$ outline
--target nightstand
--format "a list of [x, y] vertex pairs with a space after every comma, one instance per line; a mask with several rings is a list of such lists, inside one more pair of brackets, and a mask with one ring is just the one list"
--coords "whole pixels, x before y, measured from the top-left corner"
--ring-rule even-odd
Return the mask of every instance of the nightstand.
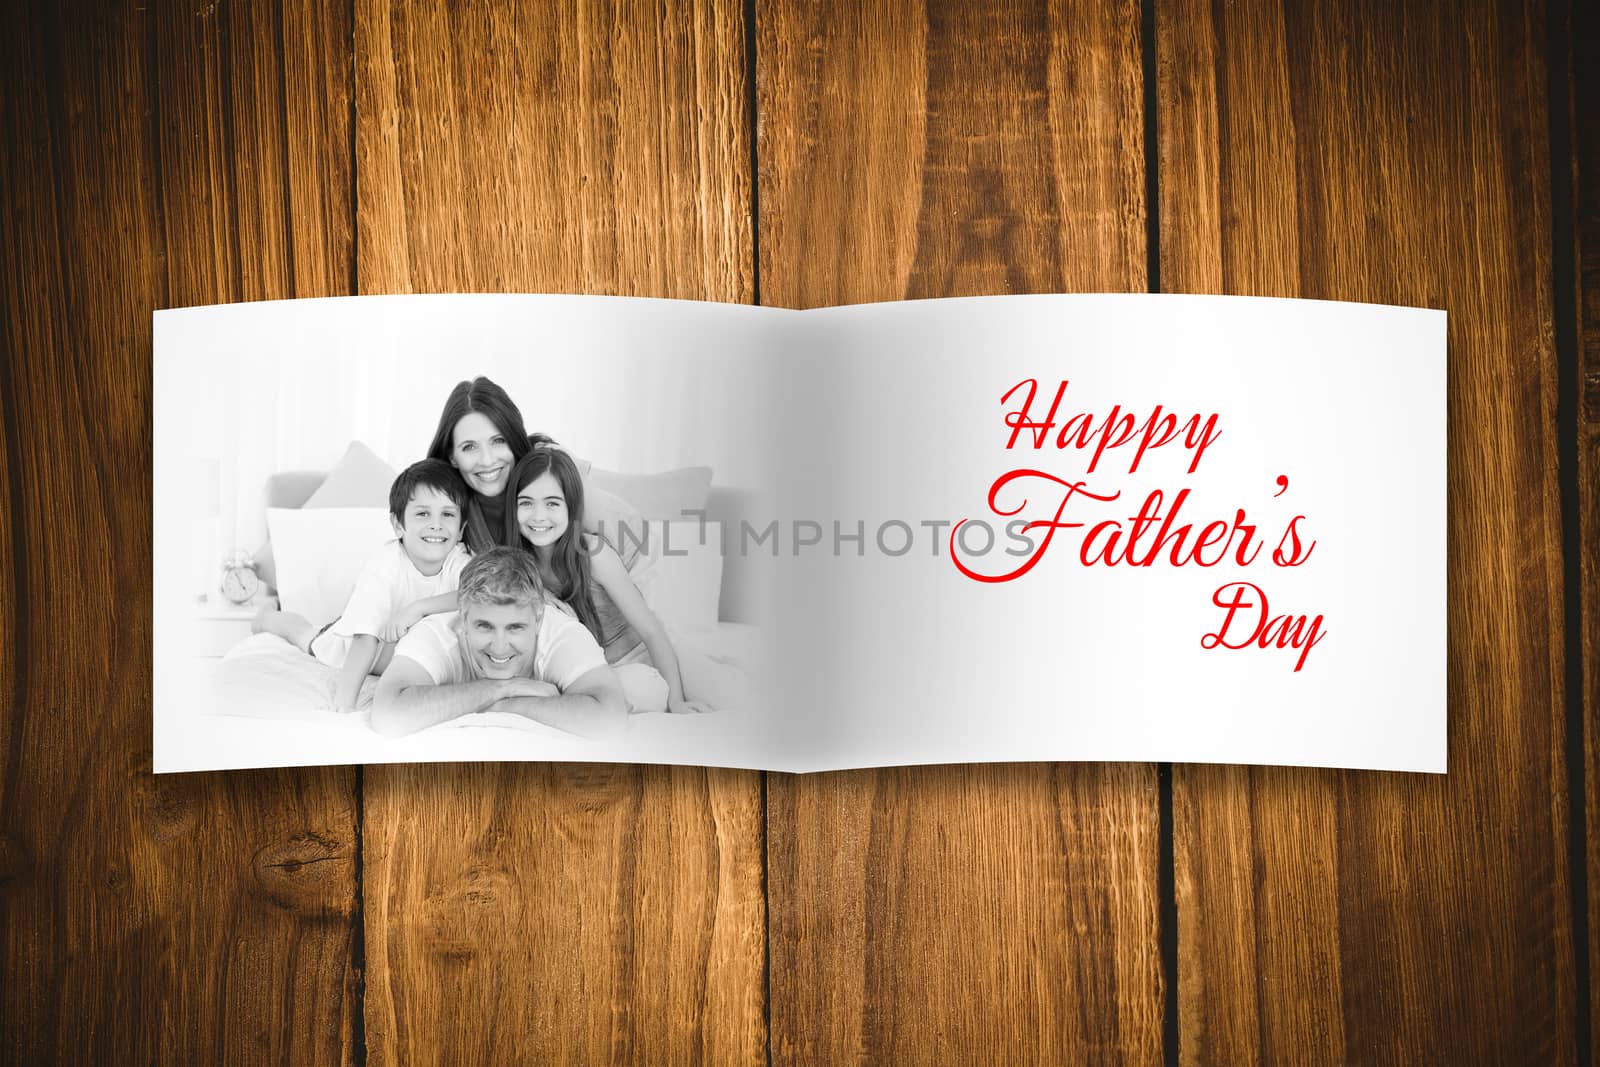
[[236, 604], [219, 596], [196, 603], [191, 617], [192, 629], [191, 654], [200, 657], [219, 657], [250, 635], [252, 622], [264, 603], [272, 602], [274, 598], [263, 592], [244, 604]]

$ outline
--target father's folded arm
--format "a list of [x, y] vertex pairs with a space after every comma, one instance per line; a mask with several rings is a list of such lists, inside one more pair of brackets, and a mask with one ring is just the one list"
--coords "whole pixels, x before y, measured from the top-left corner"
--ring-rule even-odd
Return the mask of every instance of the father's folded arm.
[[407, 657], [396, 655], [379, 682], [372, 705], [371, 726], [385, 736], [401, 736], [460, 717], [491, 709], [515, 712], [561, 730], [588, 737], [605, 735], [620, 727], [626, 717], [626, 704], [619, 684], [609, 666], [596, 668], [579, 677], [565, 692], [552, 694], [554, 686], [530, 678], [486, 679], [439, 685], [424, 667]]
[[486, 709], [500, 700], [529, 692], [538, 684], [529, 679], [481, 680], [445, 685], [436, 684], [432, 675], [416, 661], [403, 656], [396, 656], [380, 679], [373, 699], [371, 724], [376, 731], [387, 736], [400, 736]]
[[614, 734], [627, 720], [627, 703], [616, 675], [609, 666], [601, 666], [584, 673], [563, 692], [538, 696], [516, 695], [501, 699], [492, 710], [512, 711], [562, 731], [589, 738], [600, 738]]

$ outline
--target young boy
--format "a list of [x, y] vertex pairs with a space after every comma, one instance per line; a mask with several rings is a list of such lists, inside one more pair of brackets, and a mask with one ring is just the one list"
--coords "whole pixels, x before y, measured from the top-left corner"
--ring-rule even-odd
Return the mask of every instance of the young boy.
[[308, 620], [293, 612], [265, 611], [253, 622], [253, 632], [272, 632], [338, 670], [333, 706], [340, 711], [353, 711], [365, 676], [385, 671], [398, 638], [428, 614], [457, 610], [456, 595], [461, 570], [470, 557], [461, 543], [464, 512], [469, 490], [457, 471], [443, 460], [425, 459], [403, 470], [390, 487], [389, 508], [396, 539], [386, 544], [364, 566], [341, 617], [319, 630]]

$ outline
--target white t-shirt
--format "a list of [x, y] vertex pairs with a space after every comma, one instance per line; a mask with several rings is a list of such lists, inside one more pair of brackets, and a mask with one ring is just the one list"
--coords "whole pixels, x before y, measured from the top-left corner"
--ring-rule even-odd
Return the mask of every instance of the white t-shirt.
[[420, 573], [397, 538], [385, 544], [367, 563], [360, 574], [344, 611], [330, 628], [313, 640], [310, 651], [319, 661], [334, 667], [342, 666], [354, 637], [361, 634], [380, 635], [385, 625], [396, 612], [412, 602], [454, 591], [458, 588], [461, 571], [471, 558], [464, 546], [456, 545], [446, 557], [438, 574], [430, 576]]
[[[589, 631], [577, 620], [548, 604], [543, 612], [536, 640], [533, 678], [553, 684], [563, 693], [589, 671], [607, 666], [604, 653]], [[467, 668], [453, 623], [457, 613], [430, 615], [410, 630], [395, 647], [394, 656], [410, 659], [425, 670], [438, 686], [474, 680]]]

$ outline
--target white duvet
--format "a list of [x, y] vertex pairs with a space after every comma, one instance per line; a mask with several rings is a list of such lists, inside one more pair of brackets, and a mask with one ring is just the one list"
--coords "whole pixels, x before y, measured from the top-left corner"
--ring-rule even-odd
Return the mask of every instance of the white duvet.
[[[221, 701], [216, 713], [260, 718], [319, 721], [350, 716], [331, 709], [337, 672], [275, 635], [258, 632], [226, 652], [219, 675]], [[671, 633], [688, 698], [709, 704], [718, 711], [737, 711], [750, 706], [750, 678], [755, 666], [755, 627], [725, 622], [713, 629]], [[544, 729], [522, 717], [507, 713], [484, 713], [455, 721], [458, 726], [504, 725]], [[357, 706], [364, 720], [377, 680], [374, 675], [364, 682]]]

